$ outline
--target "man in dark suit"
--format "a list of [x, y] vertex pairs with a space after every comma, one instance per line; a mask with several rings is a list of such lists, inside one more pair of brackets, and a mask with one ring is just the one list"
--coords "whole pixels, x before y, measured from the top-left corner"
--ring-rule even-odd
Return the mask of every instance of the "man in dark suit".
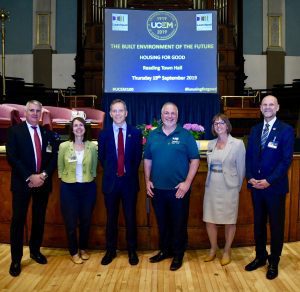
[[[288, 189], [288, 177], [287, 173], [292, 160], [293, 153], [294, 137], [293, 128], [276, 118], [276, 114], [279, 109], [279, 105], [276, 97], [269, 95], [264, 98], [261, 103], [260, 109], [264, 117], [264, 121], [252, 128], [249, 138], [246, 154], [246, 176], [248, 180], [248, 186], [252, 192], [252, 198], [254, 210], [254, 232], [256, 247], [256, 258], [244, 268], [247, 271], [253, 271], [269, 262], [268, 268], [266, 276], [269, 280], [276, 278], [278, 274], [278, 266], [283, 245], [284, 237], [285, 207], [285, 200]], [[270, 254], [269, 256], [266, 249], [267, 237], [267, 222], [269, 219], [269, 223], [271, 236]]]
[[7, 158], [12, 168], [11, 177], [12, 205], [12, 218], [10, 234], [11, 252], [11, 257], [12, 261], [9, 272], [13, 276], [18, 276], [21, 271], [21, 260], [23, 253], [23, 236], [28, 207], [32, 197], [32, 221], [31, 234], [29, 243], [30, 257], [40, 264], [47, 264], [47, 259], [40, 251], [43, 238], [45, 216], [49, 193], [51, 190], [51, 175], [56, 168], [57, 154], [57, 143], [54, 133], [38, 125], [41, 115], [42, 105], [39, 101], [32, 100], [27, 103], [25, 113], [26, 121], [9, 129], [8, 138], [6, 148]]
[[136, 222], [136, 206], [137, 194], [139, 187], [138, 170], [142, 156], [142, 136], [140, 131], [126, 123], [127, 109], [125, 101], [119, 99], [112, 101], [110, 107], [110, 115], [114, 123], [106, 129], [100, 132], [98, 143], [99, 159], [103, 168], [102, 189], [104, 196], [107, 214], [106, 235], [106, 253], [101, 261], [102, 266], [110, 263], [116, 256], [118, 229], [118, 218], [120, 201], [122, 201], [123, 210], [125, 218], [126, 228], [126, 234], [129, 262], [132, 266], [138, 264], [139, 260], [136, 251], [137, 245]]

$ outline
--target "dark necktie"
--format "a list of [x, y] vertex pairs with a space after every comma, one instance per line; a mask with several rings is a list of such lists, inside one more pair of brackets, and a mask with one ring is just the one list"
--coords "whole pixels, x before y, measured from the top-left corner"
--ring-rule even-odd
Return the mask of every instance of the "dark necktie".
[[42, 153], [41, 146], [41, 142], [39, 136], [37, 132], [37, 127], [35, 126], [31, 126], [34, 130], [34, 139], [36, 154], [36, 169], [37, 173], [39, 173], [41, 169]]
[[269, 125], [267, 122], [263, 130], [261, 138], [261, 148], [263, 149], [265, 145], [268, 135], [269, 131]]
[[119, 176], [123, 176], [124, 174], [124, 142], [122, 128], [119, 128], [118, 139], [118, 162], [117, 175]]

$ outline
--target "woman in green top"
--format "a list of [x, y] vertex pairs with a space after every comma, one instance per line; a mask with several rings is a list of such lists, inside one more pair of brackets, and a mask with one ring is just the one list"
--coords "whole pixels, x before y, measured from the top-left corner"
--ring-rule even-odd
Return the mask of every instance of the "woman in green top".
[[[79, 264], [88, 259], [89, 255], [86, 250], [88, 245], [89, 232], [91, 219], [96, 200], [96, 184], [94, 180], [96, 176], [97, 162], [97, 146], [92, 142], [87, 140], [86, 124], [84, 119], [79, 117], [75, 117], [72, 122], [70, 128], [70, 135], [69, 140], [60, 144], [58, 156], [58, 175], [61, 180], [61, 209], [65, 224], [71, 258], [74, 263]], [[79, 224], [79, 241], [77, 238], [77, 224]]]

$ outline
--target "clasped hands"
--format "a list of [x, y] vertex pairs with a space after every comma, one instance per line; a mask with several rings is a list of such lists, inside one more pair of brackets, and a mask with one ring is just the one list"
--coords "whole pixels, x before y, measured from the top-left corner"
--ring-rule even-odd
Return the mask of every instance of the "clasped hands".
[[[178, 190], [177, 191], [175, 195], [177, 199], [183, 198], [189, 189], [190, 188], [190, 184], [184, 181], [180, 183], [174, 188]], [[154, 194], [153, 189], [154, 189], [154, 185], [153, 184], [150, 180], [146, 182], [146, 187], [147, 195], [153, 198]]]
[[251, 184], [253, 188], [260, 189], [265, 189], [269, 187], [270, 185], [266, 179], [257, 180], [253, 178], [252, 178], [247, 182]]
[[45, 180], [44, 176], [41, 174], [32, 174], [28, 179], [28, 184], [29, 188], [33, 188], [40, 187], [44, 184]]

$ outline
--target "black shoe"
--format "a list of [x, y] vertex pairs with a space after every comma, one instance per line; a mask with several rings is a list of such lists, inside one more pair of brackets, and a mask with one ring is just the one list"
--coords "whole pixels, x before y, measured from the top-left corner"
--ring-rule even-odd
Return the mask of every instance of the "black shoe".
[[152, 263], [156, 263], [161, 261], [167, 258], [173, 257], [167, 252], [160, 251], [159, 253], [158, 253], [154, 256], [150, 257], [149, 261]]
[[247, 265], [245, 266], [245, 270], [247, 271], [251, 271], [255, 270], [260, 267], [264, 266], [266, 263], [266, 258], [255, 258], [254, 260]]
[[129, 261], [130, 265], [137, 265], [139, 263], [139, 259], [137, 254], [136, 251], [128, 251], [128, 253]]
[[43, 264], [47, 264], [47, 259], [42, 253], [38, 252], [34, 253], [30, 253], [30, 257], [35, 261], [40, 264], [45, 265]]
[[101, 265], [107, 265], [111, 263], [112, 261], [116, 256], [116, 251], [106, 251], [106, 253], [102, 259], [101, 261]]
[[171, 266], [170, 264], [170, 269], [171, 271], [175, 271], [179, 269], [180, 267], [181, 269], [183, 258], [182, 256], [175, 256], [172, 261]]
[[9, 272], [11, 276], [16, 277], [21, 273], [21, 264], [18, 262], [12, 262], [10, 266]]
[[270, 280], [271, 280], [277, 277], [278, 275], [278, 264], [275, 264], [271, 263], [270, 265], [269, 263], [268, 269], [266, 274], [266, 278]]

